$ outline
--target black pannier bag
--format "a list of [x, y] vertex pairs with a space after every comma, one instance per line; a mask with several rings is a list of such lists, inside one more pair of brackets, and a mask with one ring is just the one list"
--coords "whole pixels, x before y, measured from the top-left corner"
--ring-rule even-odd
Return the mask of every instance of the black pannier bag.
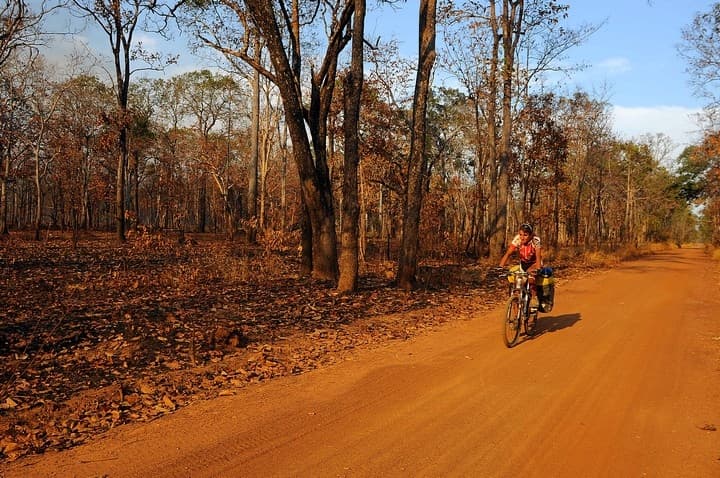
[[539, 304], [539, 311], [544, 313], [551, 312], [554, 302], [554, 284], [555, 280], [552, 269], [549, 267], [542, 267], [539, 271], [536, 278], [536, 291]]

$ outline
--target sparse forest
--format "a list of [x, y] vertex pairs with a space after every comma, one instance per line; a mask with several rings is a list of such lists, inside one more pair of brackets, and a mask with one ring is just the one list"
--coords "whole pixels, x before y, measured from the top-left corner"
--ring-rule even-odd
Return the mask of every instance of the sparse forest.
[[[429, 88], [426, 114], [414, 118], [413, 80], [419, 65], [398, 56], [392, 44], [374, 43], [359, 61], [364, 77], [362, 92], [356, 131], [344, 131], [343, 78], [349, 74], [354, 2], [280, 2], [282, 15], [232, 1], [188, 3], [174, 11], [188, 38], [227, 57], [223, 70], [199, 70], [170, 77], [142, 76], [145, 71], [161, 69], [163, 58], [145, 50], [132, 36], [170, 19], [154, 2], [117, 2], [118, 12], [72, 1], [68, 8], [103, 25], [131, 11], [136, 16], [119, 31], [126, 37], [120, 44], [108, 43], [106, 51], [117, 55], [118, 74], [113, 84], [93, 72], [50, 72], [42, 58], [41, 13], [14, 1], [7, 3], [5, 16], [19, 15], [17, 41], [2, 44], [2, 187], [0, 223], [3, 233], [26, 230], [71, 232], [120, 230], [120, 241], [127, 231], [176, 231], [222, 234], [230, 241], [284, 241], [308, 248], [308, 268], [322, 279], [337, 279], [338, 234], [347, 202], [356, 201], [360, 260], [369, 252], [397, 259], [417, 162], [421, 197], [418, 257], [496, 256], [519, 222], [532, 222], [553, 247], [570, 245], [598, 248], [659, 241], [686, 242], [694, 232], [689, 202], [666, 137], [649, 136], [623, 142], [614, 135], [608, 102], [580, 90], [569, 97], [547, 90], [542, 74], [558, 67], [563, 54], [593, 33], [594, 25], [575, 30], [561, 28], [569, 7], [545, 1], [443, 3], [439, 9], [435, 74], [455, 78], [456, 87]], [[344, 188], [346, 140], [358, 137], [357, 200]], [[412, 157], [413, 124], [424, 124], [420, 159]], [[524, 31], [521, 37], [491, 36], [494, 30]], [[265, 26], [258, 19], [274, 20]]]
[[[599, 25], [568, 28], [569, 7], [553, 0], [421, 1], [312, 0], [66, 1], [0, 0], [0, 360], [0, 457], [6, 459], [81, 443], [88, 434], [122, 423], [168, 413], [199, 395], [282, 374], [299, 373], [332, 359], [322, 357], [384, 338], [405, 338], [458, 312], [450, 306], [443, 314], [358, 323], [359, 318], [402, 314], [446, 304], [455, 293], [468, 297], [468, 312], [495, 301], [482, 268], [499, 257], [520, 223], [531, 222], [542, 237], [548, 259], [560, 268], [571, 266], [566, 258], [642, 250], [651, 244], [720, 243], [719, 137], [709, 105], [706, 138], [677, 157], [664, 134], [622, 140], [614, 133], [609, 102], [584, 90], [564, 95], [549, 82], [547, 73], [565, 69], [564, 55], [590, 37]], [[107, 45], [93, 45], [111, 60], [69, 57], [64, 71], [53, 69], [43, 55], [52, 40], [43, 26], [49, 15], [62, 11], [105, 32]], [[418, 57], [402, 58], [395, 43], [367, 36], [363, 27], [367, 9], [417, 8]], [[193, 52], [215, 55], [219, 65], [170, 76], [162, 71], [176, 59], [147, 49], [140, 37], [167, 34], [172, 28]], [[689, 59], [713, 42], [689, 26], [684, 54]], [[696, 77], [705, 86], [717, 78], [717, 71], [697, 58]], [[705, 28], [716, 27], [717, 14], [697, 18]], [[290, 343], [305, 347], [294, 355]]]

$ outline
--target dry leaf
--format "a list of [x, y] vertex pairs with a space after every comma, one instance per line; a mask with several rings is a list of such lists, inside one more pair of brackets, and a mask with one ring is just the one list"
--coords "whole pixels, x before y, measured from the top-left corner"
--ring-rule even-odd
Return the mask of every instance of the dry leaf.
[[172, 410], [174, 410], [176, 407], [175, 403], [174, 403], [168, 395], [164, 395], [163, 397], [163, 401], [164, 405]]
[[154, 394], [156, 390], [156, 388], [152, 385], [146, 382], [140, 382], [138, 385], [138, 390], [141, 394], [148, 395]]

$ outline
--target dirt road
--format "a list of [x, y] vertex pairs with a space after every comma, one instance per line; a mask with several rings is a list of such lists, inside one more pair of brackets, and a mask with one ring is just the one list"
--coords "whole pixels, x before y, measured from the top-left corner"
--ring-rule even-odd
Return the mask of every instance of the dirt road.
[[358, 353], [344, 363], [303, 375], [243, 389], [235, 396], [199, 403], [149, 424], [121, 427], [87, 445], [65, 452], [27, 458], [0, 468], [3, 477], [319, 477], [420, 476], [528, 477], [720, 477], [720, 375], [720, 274], [699, 250], [680, 250], [658, 254], [588, 278], [578, 277], [559, 284], [556, 309], [541, 316], [539, 335], [509, 350], [502, 344], [499, 310], [468, 321], [456, 322], [414, 340]]

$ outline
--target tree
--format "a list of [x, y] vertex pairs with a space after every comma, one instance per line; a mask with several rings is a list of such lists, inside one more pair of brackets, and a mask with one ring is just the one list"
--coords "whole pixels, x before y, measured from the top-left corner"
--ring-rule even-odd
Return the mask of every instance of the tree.
[[681, 197], [690, 204], [700, 200], [703, 196], [706, 182], [706, 174], [710, 165], [708, 156], [699, 153], [700, 146], [688, 146], [683, 150], [678, 159], [678, 168], [676, 172], [677, 182]]
[[681, 156], [681, 162], [678, 174], [680, 193], [683, 198], [701, 207], [703, 219], [703, 233], [714, 246], [720, 244], [720, 133], [714, 132], [707, 132], [700, 144], [686, 149]]
[[342, 292], [351, 292], [357, 289], [358, 276], [359, 236], [360, 209], [358, 195], [358, 167], [360, 159], [359, 131], [360, 111], [364, 73], [363, 62], [364, 29], [365, 17], [365, 0], [355, 0], [355, 14], [353, 19], [351, 65], [343, 80], [344, 116], [344, 148], [343, 217], [341, 242], [342, 246], [339, 265], [340, 273], [338, 284], [338, 290]]
[[504, 249], [511, 195], [509, 175], [517, 158], [513, 156], [511, 148], [516, 116], [534, 84], [540, 80], [547, 71], [572, 69], [560, 65], [565, 53], [588, 38], [599, 27], [591, 25], [583, 25], [575, 29], [564, 27], [561, 23], [569, 7], [554, 0], [502, 0], [502, 4], [494, 0], [486, 2], [467, 1], [449, 4], [443, 12], [446, 35], [453, 39], [447, 49], [448, 66], [460, 79], [475, 107], [477, 200], [483, 203], [475, 208], [484, 212], [484, 238], [491, 245], [487, 253], [498, 254]]
[[[298, 0], [271, 2], [260, 0], [219, 0], [213, 3], [217, 17], [225, 28], [217, 29], [199, 19], [194, 19], [200, 30], [199, 35], [207, 45], [225, 54], [234, 56], [249, 64], [276, 85], [282, 98], [286, 122], [293, 147], [292, 153], [299, 174], [304, 215], [302, 246], [304, 271], [321, 280], [336, 281], [338, 276], [338, 260], [333, 197], [327, 159], [327, 121], [334, 90], [339, 56], [351, 37], [346, 30], [351, 21], [355, 7], [354, 0], [336, 0], [329, 2], [319, 2], [307, 12], [301, 10], [301, 4]], [[304, 21], [313, 19], [322, 14], [329, 28], [326, 47], [317, 68], [311, 67], [308, 89], [304, 84], [301, 27]], [[257, 44], [250, 36], [256, 32], [260, 35], [269, 54], [272, 70], [257, 61], [258, 56], [251, 51]], [[233, 18], [238, 22], [234, 27], [228, 21]], [[309, 99], [304, 97], [309, 90]]]
[[[230, 153], [228, 153], [230, 136], [231, 116], [241, 114], [241, 87], [234, 79], [227, 75], [213, 74], [208, 69], [184, 74], [178, 78], [182, 85], [182, 104], [192, 123], [192, 127], [198, 139], [197, 144], [198, 171], [200, 175], [200, 181], [198, 185], [199, 199], [199, 232], [205, 232], [206, 225], [205, 208], [207, 193], [206, 177], [208, 173], [214, 180], [222, 199], [227, 233], [232, 237], [236, 228], [237, 217], [236, 202], [232, 199], [233, 180], [226, 174], [229, 170]], [[222, 120], [225, 122], [224, 147], [219, 149], [216, 144], [221, 135], [219, 127]]]
[[697, 13], [690, 24], [682, 30], [682, 41], [678, 47], [678, 53], [687, 63], [686, 71], [690, 74], [690, 83], [698, 96], [708, 99], [708, 109], [717, 110], [720, 106], [720, 91], [717, 86], [720, 81], [720, 3], [715, 2], [708, 11]]
[[129, 103], [130, 119], [128, 139], [129, 149], [128, 179], [130, 183], [129, 192], [132, 214], [132, 225], [136, 229], [143, 221], [140, 204], [140, 198], [142, 177], [155, 145], [154, 107], [150, 90], [152, 86], [152, 81], [148, 79], [143, 79], [139, 82], [131, 84]]
[[[250, 154], [251, 162], [248, 177], [247, 212], [247, 217], [250, 223], [250, 231], [248, 238], [250, 243], [255, 243], [257, 239], [257, 235], [256, 220], [258, 216], [258, 185], [260, 144], [260, 119], [261, 77], [258, 70], [253, 69], [251, 83], [252, 92], [251, 107], [251, 129], [250, 136], [251, 150]], [[255, 59], [259, 64], [262, 60], [262, 50], [259, 37], [255, 38]], [[264, 215], [261, 215], [259, 222], [262, 228], [264, 220]]]
[[25, 0], [0, 0], [0, 72], [4, 72], [6, 63], [15, 55], [19, 53], [28, 54], [32, 57], [37, 55], [39, 46], [43, 45], [41, 28], [44, 17], [56, 7], [51, 7], [43, 0], [39, 5], [36, 11], [31, 10]]
[[47, 131], [64, 92], [51, 83], [44, 75], [44, 69], [41, 64], [30, 65], [35, 74], [33, 84], [34, 93], [31, 103], [33, 112], [32, 129], [35, 133], [32, 139], [32, 150], [34, 160], [36, 205], [35, 220], [35, 240], [40, 240], [43, 211], [43, 189], [41, 183], [49, 167], [50, 162], [54, 156], [46, 142]]
[[[532, 221], [537, 230], [543, 231], [545, 243], [556, 246], [560, 227], [560, 190], [562, 183], [566, 181], [565, 164], [567, 157], [567, 140], [555, 113], [559, 110], [559, 101], [552, 93], [543, 95], [532, 95], [528, 97], [517, 119], [514, 141], [516, 162], [511, 170], [511, 177], [515, 179], [512, 184], [519, 189], [521, 207], [516, 217], [516, 222]], [[549, 201], [544, 201], [544, 196], [548, 197]]]
[[[117, 112], [114, 120], [118, 129], [118, 154], [116, 172], [116, 195], [115, 202], [116, 238], [121, 242], [125, 242], [126, 218], [126, 209], [125, 184], [128, 161], [128, 134], [129, 120], [128, 101], [131, 76], [138, 71], [162, 68], [163, 62], [174, 63], [176, 58], [163, 59], [160, 55], [144, 49], [141, 41], [137, 41], [136, 34], [139, 28], [149, 32], [162, 32], [162, 24], [158, 30], [152, 22], [163, 18], [168, 12], [167, 4], [153, 0], [71, 0], [71, 10], [74, 14], [93, 22], [102, 29], [108, 39], [113, 56], [114, 69], [113, 80], [115, 85]], [[137, 67], [133, 65], [138, 59], [143, 66]]]
[[24, 64], [14, 60], [5, 65], [4, 73], [0, 78], [0, 163], [3, 167], [0, 171], [0, 234], [5, 235], [9, 233], [8, 205], [10, 198], [10, 184], [17, 181], [22, 164], [27, 158], [32, 146], [30, 136], [33, 115], [31, 100], [33, 94], [30, 79]]
[[427, 174], [426, 137], [426, 121], [431, 77], [436, 55], [435, 47], [437, 8], [436, 0], [421, 0], [419, 12], [419, 49], [418, 64], [413, 105], [410, 152], [407, 163], [407, 182], [405, 194], [405, 200], [402, 241], [398, 262], [397, 282], [399, 287], [409, 291], [415, 287], [419, 244], [419, 233], [424, 185]]
[[[611, 131], [611, 116], [607, 102], [591, 98], [587, 93], [578, 92], [569, 98], [564, 98], [560, 101], [558, 119], [567, 140], [568, 152], [566, 169], [569, 180], [562, 200], [564, 221], [563, 228], [565, 237], [560, 236], [560, 240], [570, 242], [577, 246], [593, 237], [601, 242], [603, 234], [599, 231], [593, 236], [587, 233], [586, 223], [588, 220], [583, 208], [588, 204], [594, 203], [595, 215], [603, 214], [601, 201], [603, 197], [602, 190], [606, 188], [607, 164], [605, 160], [612, 150], [613, 142]], [[602, 219], [596, 216], [596, 223]]]
[[436, 254], [442, 256], [463, 251], [472, 255], [471, 242], [476, 231], [474, 221], [477, 216], [473, 208], [475, 204], [472, 198], [474, 190], [474, 151], [472, 145], [472, 108], [466, 96], [457, 89], [440, 88], [432, 91], [428, 114], [427, 148], [429, 176], [426, 187], [427, 197], [423, 207], [423, 221], [421, 225], [421, 236], [423, 240], [423, 249], [426, 254]]
[[0, 234], [8, 234], [7, 213], [8, 185], [11, 180], [10, 175], [15, 148], [18, 143], [11, 137], [17, 136], [12, 130], [12, 124], [17, 116], [13, 111], [12, 103], [16, 103], [20, 99], [17, 95], [20, 76], [25, 76], [28, 72], [26, 68], [16, 68], [21, 63], [30, 64], [37, 56], [39, 46], [43, 43], [41, 27], [44, 17], [55, 7], [48, 7], [45, 1], [40, 2], [37, 11], [32, 11], [24, 0], [0, 0], [0, 81], [2, 85], [1, 128], [11, 127], [7, 135], [3, 134], [0, 143]]
[[54, 124], [53, 131], [54, 147], [59, 158], [56, 173], [56, 181], [64, 186], [61, 191], [69, 208], [69, 220], [76, 236], [78, 229], [90, 229], [98, 226], [99, 221], [96, 212], [98, 208], [98, 199], [103, 196], [99, 178], [100, 169], [105, 159], [102, 150], [101, 143], [107, 128], [101, 119], [111, 113], [113, 102], [113, 92], [96, 77], [83, 75], [70, 79], [61, 85], [63, 93], [59, 108], [58, 120]]

